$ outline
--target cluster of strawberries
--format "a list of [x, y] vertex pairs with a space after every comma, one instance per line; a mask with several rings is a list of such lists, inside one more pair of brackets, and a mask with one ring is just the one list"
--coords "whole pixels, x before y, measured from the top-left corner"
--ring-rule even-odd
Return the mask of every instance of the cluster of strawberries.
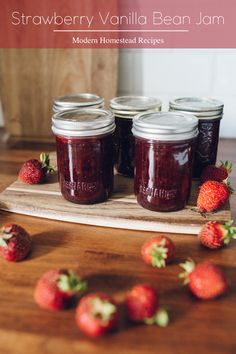
[[[228, 287], [228, 282], [223, 272], [219, 266], [207, 262], [203, 262], [196, 265], [193, 260], [189, 258], [185, 263], [181, 263], [180, 266], [185, 271], [179, 274], [179, 278], [184, 280], [184, 285], [188, 284], [189, 289], [196, 298], [203, 300], [211, 300], [224, 294]], [[141, 251], [143, 259], [146, 263], [159, 268], [164, 267], [173, 261], [176, 253], [174, 244], [171, 239], [165, 236], [158, 236], [151, 239], [144, 244]], [[211, 249], [221, 248], [224, 244], [228, 243], [232, 238], [236, 238], [236, 227], [232, 226], [233, 221], [227, 223], [227, 225], [216, 222], [208, 222], [201, 230], [198, 236], [200, 243], [204, 246]]]
[[[77, 273], [70, 270], [51, 270], [42, 276], [37, 283], [34, 294], [35, 301], [41, 308], [49, 310], [61, 310], [69, 307], [73, 303], [76, 296], [82, 296], [76, 308], [75, 320], [77, 325], [82, 332], [91, 337], [99, 337], [113, 330], [118, 326], [119, 314], [120, 310], [118, 305], [114, 299], [108, 294], [100, 292], [83, 295], [87, 288], [87, 283], [79, 277]], [[125, 299], [125, 306], [128, 319], [133, 322], [138, 323], [157, 324], [164, 327], [168, 324], [168, 315], [166, 311], [159, 308], [159, 300], [157, 292], [152, 286], [142, 284], [134, 287], [129, 291]]]
[[[103, 293], [91, 293], [83, 295], [87, 288], [87, 282], [80, 278], [76, 271], [68, 270], [50, 270], [39, 279], [34, 292], [34, 299], [41, 308], [51, 310], [61, 310], [70, 306], [78, 295], [82, 296], [76, 308], [76, 322], [81, 331], [92, 337], [101, 336], [117, 327], [119, 315], [119, 308], [116, 302], [110, 295]], [[223, 272], [219, 266], [206, 262], [196, 264], [189, 258], [185, 263], [179, 265], [185, 270], [179, 276], [189, 288], [192, 294], [197, 298], [203, 300], [213, 299], [224, 294], [228, 287], [228, 282]], [[167, 311], [160, 307], [159, 295], [154, 288], [147, 284], [140, 284], [133, 287], [127, 294], [125, 300], [126, 313], [129, 320], [136, 323], [156, 324], [163, 327], [167, 326], [169, 320]], [[217, 210], [225, 204], [230, 195], [230, 189], [228, 179], [232, 167], [231, 163], [226, 162], [219, 167], [209, 166], [205, 169], [201, 177], [201, 185], [197, 203], [198, 211], [203, 212], [212, 212]], [[0, 251], [5, 259], [9, 261], [20, 261], [27, 257], [31, 249], [32, 240], [29, 234], [20, 226], [13, 224], [3, 226], [0, 235]], [[176, 253], [176, 248], [172, 240], [165, 236], [157, 236], [144, 243], [141, 249], [141, 254], [144, 262], [154, 267], [161, 268], [166, 266], [174, 260]], [[204, 225], [198, 236], [199, 242], [204, 246], [210, 249], [218, 249], [228, 244], [231, 240], [236, 238], [236, 227], [233, 227], [233, 221], [229, 221], [223, 224], [216, 221], [210, 221]], [[22, 167], [18, 177], [24, 182], [33, 184], [45, 181], [46, 173], [53, 171], [49, 164], [49, 156], [41, 153], [41, 161], [35, 160], [27, 161]]]
[[[76, 322], [81, 331], [91, 337], [96, 337], [101, 336], [117, 327], [119, 316], [119, 307], [113, 298], [109, 295], [105, 293], [91, 293], [83, 295], [87, 288], [87, 282], [79, 277], [76, 271], [63, 269], [61, 270], [50, 270], [41, 277], [37, 283], [34, 293], [34, 298], [36, 302], [41, 308], [49, 310], [62, 310], [72, 305], [77, 296], [82, 296], [76, 308]], [[195, 297], [204, 300], [208, 300], [213, 299], [224, 294], [228, 287], [228, 282], [223, 272], [219, 266], [206, 262], [196, 265], [190, 258], [186, 262], [180, 265], [185, 271], [178, 276], [184, 280], [184, 284], [188, 284], [190, 290]], [[125, 300], [125, 306], [127, 318], [134, 323], [156, 324], [163, 327], [168, 325], [169, 319], [167, 311], [160, 307], [160, 303], [158, 294], [154, 288], [147, 284], [140, 284], [133, 287], [127, 294]], [[27, 257], [31, 249], [32, 240], [29, 234], [20, 226], [14, 224], [4, 225], [1, 231], [0, 238], [0, 250], [4, 258], [9, 261], [20, 261]], [[154, 267], [161, 268], [166, 266], [174, 260], [176, 253], [176, 248], [172, 240], [165, 236], [157, 236], [144, 243], [141, 249], [141, 254], [144, 262]], [[232, 227], [232, 221], [222, 224], [215, 222], [208, 222], [201, 230], [198, 237], [201, 244], [211, 249], [215, 249], [220, 248], [229, 243], [230, 239], [236, 238], [236, 227]]]
[[[214, 165], [210, 165], [206, 167], [201, 176], [202, 185], [201, 185], [198, 197], [197, 202], [198, 211], [203, 213], [210, 212], [214, 212], [223, 207], [228, 200], [232, 191], [229, 181], [229, 174], [232, 169], [232, 164], [227, 161], [223, 163], [218, 167]], [[39, 160], [33, 159], [26, 161], [22, 166], [19, 172], [18, 176], [20, 181], [27, 184], [40, 184], [45, 182], [47, 174], [54, 172], [56, 170], [50, 164], [49, 155], [45, 153], [41, 153]]]
[[[214, 212], [224, 206], [228, 200], [233, 190], [232, 189], [229, 182], [229, 174], [232, 169], [232, 165], [230, 162], [226, 161], [218, 167], [214, 165], [210, 165], [206, 167], [201, 176], [202, 185], [201, 185], [197, 201], [197, 207], [199, 212], [203, 213], [210, 212]], [[50, 163], [49, 155], [45, 153], [41, 153], [40, 160], [34, 159], [29, 160], [24, 163], [20, 169], [18, 177], [21, 182], [28, 184], [40, 184], [45, 182], [47, 174], [49, 174], [55, 171], [54, 167], [51, 166]]]
[[199, 193], [197, 201], [197, 206], [199, 211], [204, 213], [207, 212], [214, 212], [223, 207], [229, 199], [230, 195], [233, 191], [230, 185], [229, 179], [229, 175], [232, 170], [232, 163], [227, 161], [225, 162], [221, 162], [221, 165], [218, 167], [214, 165], [210, 165], [206, 167], [203, 171], [200, 179], [202, 183]]
[[[87, 285], [86, 281], [82, 280], [76, 272], [71, 270], [62, 269], [60, 270], [51, 270], [44, 274], [39, 280], [35, 288], [34, 295], [35, 302], [43, 309], [52, 310], [62, 310], [71, 306], [77, 296], [83, 294], [87, 289]], [[98, 337], [117, 327], [119, 315], [119, 309], [117, 304], [112, 297], [104, 293], [91, 293], [82, 297], [76, 309], [76, 322], [81, 331], [92, 337]], [[162, 326], [166, 326], [168, 322], [168, 316], [165, 310], [159, 309], [159, 300], [158, 295], [155, 289], [148, 285], [137, 285], [128, 293], [125, 301], [128, 317], [131, 321], [136, 322], [156, 323]], [[2, 227], [0, 234], [0, 251], [2, 255], [7, 261], [16, 262], [25, 259], [30, 252], [32, 245], [32, 238], [21, 226], [14, 224], [7, 224]]]

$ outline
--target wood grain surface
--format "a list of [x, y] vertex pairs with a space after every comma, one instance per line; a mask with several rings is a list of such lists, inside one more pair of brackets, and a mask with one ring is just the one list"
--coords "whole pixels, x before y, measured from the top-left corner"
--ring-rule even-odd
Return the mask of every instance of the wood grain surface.
[[78, 50], [70, 49], [0, 49], [0, 95], [3, 107], [4, 117], [6, 128], [11, 137], [20, 137], [25, 140], [29, 139], [48, 140], [52, 140], [51, 125], [51, 120], [53, 99], [57, 96], [78, 92], [95, 92], [108, 100], [116, 95], [117, 79], [118, 50], [114, 49], [82, 49]]
[[[157, 270], [144, 264], [140, 256], [140, 248], [144, 241], [157, 234], [152, 232], [136, 231], [87, 226], [24, 216], [0, 211], [0, 223], [13, 222], [21, 224], [33, 235], [34, 245], [31, 255], [26, 261], [16, 264], [11, 264], [0, 259], [0, 354], [7, 354], [96, 354], [115, 353], [134, 354], [236, 354], [236, 346], [235, 328], [236, 322], [236, 241], [223, 250], [212, 252], [199, 246], [196, 236], [179, 234], [169, 235], [177, 245], [177, 257], [174, 263], [165, 269]], [[161, 304], [169, 309], [171, 320], [169, 327], [163, 329], [152, 326], [134, 326], [127, 324], [121, 315], [119, 331], [99, 340], [90, 340], [80, 333], [75, 324], [74, 317], [74, 309], [60, 312], [47, 312], [38, 308], [33, 299], [33, 292], [36, 281], [46, 270], [62, 267], [77, 269], [82, 276], [88, 279], [90, 291], [104, 290], [113, 295], [121, 305], [127, 290], [133, 285], [141, 282], [150, 283], [160, 291]], [[230, 283], [230, 289], [224, 297], [214, 301], [205, 302], [197, 301], [191, 296], [186, 288], [182, 287], [178, 279], [179, 268], [178, 263], [190, 256], [197, 262], [207, 260], [223, 266]], [[0, 189], [2, 190], [16, 179], [16, 175], [23, 161], [32, 157], [38, 157], [39, 151], [45, 150], [45, 146], [19, 144], [8, 148], [2, 147], [0, 154]], [[219, 159], [231, 159], [236, 163], [236, 141], [225, 140], [220, 143]], [[234, 219], [236, 215], [236, 199], [234, 194], [231, 201]], [[236, 185], [236, 170], [234, 170], [232, 180], [234, 188]]]
[[[197, 211], [196, 204], [199, 187], [199, 181], [193, 181], [191, 197], [186, 208], [177, 212], [163, 213], [150, 211], [139, 206], [133, 193], [133, 179], [127, 178], [119, 175], [115, 175], [114, 192], [108, 201], [103, 203], [91, 205], [81, 205], [73, 204], [67, 201], [61, 196], [60, 189], [57, 179], [57, 172], [53, 176], [49, 176], [46, 184], [40, 185], [27, 185], [19, 181], [14, 182], [4, 191], [0, 195], [0, 209], [21, 214], [51, 219], [98, 226], [102, 226], [127, 229], [192, 234], [198, 234], [203, 224], [210, 220], [217, 220], [223, 222], [231, 219], [231, 213], [229, 203], [221, 210], [215, 213], [201, 214]], [[55, 154], [51, 154], [51, 162], [54, 167], [56, 163]]]

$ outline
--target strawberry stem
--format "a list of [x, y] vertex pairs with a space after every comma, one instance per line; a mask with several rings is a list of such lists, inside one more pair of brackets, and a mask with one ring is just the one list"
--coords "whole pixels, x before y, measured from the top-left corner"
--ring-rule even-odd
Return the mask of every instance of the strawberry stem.
[[233, 220], [229, 220], [224, 224], [222, 226], [223, 232], [224, 234], [222, 238], [223, 238], [224, 244], [229, 244], [232, 239], [236, 239], [236, 227], [232, 226], [234, 221]]
[[83, 282], [79, 276], [78, 278], [78, 275], [72, 271], [69, 271], [68, 274], [61, 274], [58, 279], [57, 284], [60, 290], [67, 292], [67, 291], [80, 292], [80, 293], [86, 291], [87, 289], [87, 284], [84, 280]]
[[165, 267], [166, 265], [167, 254], [168, 250], [165, 246], [166, 244], [166, 240], [164, 239], [162, 239], [159, 244], [153, 244], [151, 248], [149, 253], [151, 257], [152, 261], [151, 260], [152, 266], [154, 266], [160, 268]]
[[102, 300], [102, 299], [98, 297], [94, 297], [96, 298], [91, 299], [91, 308], [93, 316], [100, 319], [103, 323], [105, 325], [110, 321], [111, 317], [116, 311], [116, 306], [107, 300]]
[[9, 240], [14, 236], [12, 232], [11, 233], [12, 229], [13, 228], [8, 228], [10, 229], [2, 229], [1, 233], [0, 234], [0, 247], [7, 247]]
[[179, 274], [179, 278], [184, 280], [183, 284], [185, 285], [189, 283], [189, 274], [194, 270], [195, 266], [195, 265], [194, 261], [190, 258], [188, 258], [186, 262], [180, 264], [180, 267], [184, 269], [184, 272], [183, 272]]
[[144, 320], [145, 324], [150, 325], [156, 324], [157, 325], [161, 327], [166, 327], [169, 323], [169, 316], [167, 311], [163, 308], [160, 308], [153, 317]]
[[55, 172], [55, 167], [54, 167], [50, 165], [50, 161], [49, 154], [47, 154], [43, 152], [40, 155], [40, 161], [42, 164], [42, 168], [47, 172], [45, 173], [50, 173]]
[[156, 324], [161, 327], [166, 327], [169, 323], [169, 317], [168, 313], [165, 309], [161, 309], [157, 312], [156, 317]]
[[232, 187], [230, 182], [230, 178], [227, 178], [227, 179], [223, 181], [228, 188], [230, 195], [234, 193], [234, 189]]
[[225, 161], [220, 161], [221, 163], [221, 167], [223, 167], [227, 170], [228, 174], [232, 172], [232, 169], [233, 165], [230, 161], [226, 160], [228, 161], [223, 162]]

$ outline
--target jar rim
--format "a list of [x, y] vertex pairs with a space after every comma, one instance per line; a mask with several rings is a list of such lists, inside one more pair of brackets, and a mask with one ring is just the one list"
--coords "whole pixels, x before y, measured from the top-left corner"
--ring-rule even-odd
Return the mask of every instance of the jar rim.
[[155, 140], [168, 141], [173, 141], [189, 139], [194, 138], [198, 135], [198, 120], [195, 116], [188, 113], [166, 112], [147, 112], [138, 115], [134, 118], [132, 131], [134, 136], [144, 138]]
[[182, 98], [177, 98], [170, 100], [169, 105], [170, 109], [173, 110], [178, 110], [183, 111], [190, 112], [200, 117], [203, 116], [214, 115], [218, 115], [222, 114], [224, 106], [224, 104], [222, 101], [211, 98], [201, 97], [180, 97]]
[[70, 109], [83, 108], [91, 107], [94, 108], [102, 108], [104, 104], [104, 98], [103, 98], [96, 94], [92, 93], [70, 93], [72, 94], [62, 95], [64, 96], [59, 96], [54, 99], [53, 110], [55, 113], [61, 111]]
[[162, 101], [159, 99], [154, 97], [148, 96], [135, 95], [133, 96], [130, 95], [126, 96], [120, 96], [116, 97], [111, 100], [110, 101], [110, 108], [116, 116], [123, 118], [132, 118], [139, 113], [150, 110], [155, 110], [160, 111], [162, 106]]
[[80, 109], [68, 110], [61, 112], [55, 113], [52, 117], [52, 130], [55, 135], [76, 136], [81, 137], [102, 135], [113, 132], [115, 129], [115, 125], [114, 116], [112, 112], [108, 110], [99, 109], [95, 108], [89, 108], [87, 109]]
[[216, 111], [200, 112], [188, 111], [176, 109], [174, 109], [170, 107], [169, 111], [172, 112], [189, 113], [195, 116], [200, 121], [216, 120], [220, 120], [222, 119], [224, 114], [222, 110], [222, 112]]

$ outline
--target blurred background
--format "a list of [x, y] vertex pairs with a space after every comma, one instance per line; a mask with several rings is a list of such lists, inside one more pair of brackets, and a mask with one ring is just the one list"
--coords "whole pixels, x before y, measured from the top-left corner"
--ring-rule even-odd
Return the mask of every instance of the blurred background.
[[[168, 110], [168, 102], [170, 98], [186, 96], [201, 96], [210, 97], [222, 100], [225, 105], [224, 115], [221, 125], [221, 137], [236, 137], [236, 49], [133, 49], [109, 50], [105, 49], [93, 50], [42, 50], [34, 51], [21, 49], [20, 53], [13, 50], [0, 50], [0, 81], [4, 115], [0, 109], [0, 127], [6, 126], [12, 135], [30, 137], [38, 140], [50, 138], [50, 113], [53, 97], [75, 91], [89, 91], [105, 96], [107, 103], [111, 96], [137, 94], [155, 96], [163, 100], [163, 110]], [[26, 100], [27, 106], [22, 107], [22, 100]]]
[[170, 98], [189, 96], [199, 96], [210, 97], [222, 100], [225, 104], [224, 115], [221, 125], [220, 137], [236, 137], [236, 49], [165, 49], [124, 49], [120, 51], [119, 70], [119, 79], [118, 88], [119, 94], [131, 94], [129, 93], [157, 96], [161, 98], [163, 102], [163, 110], [168, 109], [168, 102]]

